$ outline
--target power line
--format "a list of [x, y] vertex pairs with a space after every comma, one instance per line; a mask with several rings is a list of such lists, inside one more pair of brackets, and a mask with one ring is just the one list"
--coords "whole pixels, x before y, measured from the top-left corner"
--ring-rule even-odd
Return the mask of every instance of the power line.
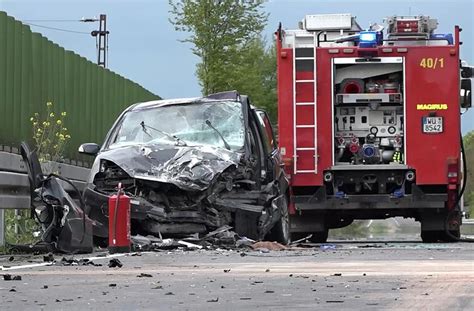
[[21, 20], [24, 22], [79, 22], [82, 20], [62, 20], [58, 19], [54, 20], [55, 19], [50, 20], [46, 20], [42, 19], [40, 20]]
[[84, 32], [72, 30], [59, 28], [44, 26], [31, 23], [27, 23], [25, 22], [23, 23], [32, 26], [48, 29], [59, 31], [67, 32], [71, 33], [84, 34], [90, 35], [90, 33], [88, 32]]

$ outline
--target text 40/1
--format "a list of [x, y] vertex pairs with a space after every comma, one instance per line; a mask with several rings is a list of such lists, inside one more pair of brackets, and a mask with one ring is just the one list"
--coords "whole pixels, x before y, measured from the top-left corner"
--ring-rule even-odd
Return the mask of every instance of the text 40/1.
[[419, 65], [420, 65], [420, 67], [427, 69], [431, 69], [444, 68], [444, 58], [422, 58]]

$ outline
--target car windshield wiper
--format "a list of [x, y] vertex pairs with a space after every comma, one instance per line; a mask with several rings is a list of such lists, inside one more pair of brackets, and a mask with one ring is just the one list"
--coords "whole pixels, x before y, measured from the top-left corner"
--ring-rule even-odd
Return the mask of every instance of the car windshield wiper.
[[222, 140], [226, 149], [228, 150], [232, 150], [231, 149], [229, 145], [224, 138], [220, 131], [215, 128], [209, 120], [206, 120], [205, 123], [215, 131], [219, 136]]
[[147, 128], [151, 129], [158, 132], [175, 141], [179, 144], [180, 142], [182, 146], [187, 146], [186, 142], [180, 138], [175, 135], [173, 135], [164, 131], [157, 129], [148, 125], [147, 124], [146, 126], [144, 121], [141, 121], [140, 125], [141, 125], [143, 131], [151, 137], [152, 136], [148, 133]]

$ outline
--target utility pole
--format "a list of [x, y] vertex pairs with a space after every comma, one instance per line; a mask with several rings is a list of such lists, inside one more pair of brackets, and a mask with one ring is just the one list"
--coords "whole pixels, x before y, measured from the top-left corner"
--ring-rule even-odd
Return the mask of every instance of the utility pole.
[[99, 30], [95, 30], [91, 32], [92, 36], [97, 38], [98, 36], [98, 45], [97, 49], [98, 55], [98, 64], [99, 66], [103, 66], [105, 69], [107, 66], [107, 61], [106, 56], [107, 58], [108, 42], [108, 37], [109, 31], [107, 31], [106, 26], [106, 16], [105, 14], [101, 14], [99, 20]]

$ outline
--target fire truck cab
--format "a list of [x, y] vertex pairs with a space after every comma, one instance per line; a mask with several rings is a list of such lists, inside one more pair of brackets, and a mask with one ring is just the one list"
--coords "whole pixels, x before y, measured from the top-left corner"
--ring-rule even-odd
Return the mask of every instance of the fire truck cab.
[[460, 129], [460, 107], [468, 108], [471, 104], [471, 82], [466, 65], [461, 69], [459, 42], [461, 28], [456, 26], [452, 35], [435, 33], [438, 21], [428, 16], [392, 16], [385, 19], [386, 29], [378, 24], [371, 25], [369, 29], [363, 30], [351, 14], [327, 14], [323, 15], [307, 15], [299, 24], [299, 29], [284, 31], [280, 25], [277, 34], [278, 96], [278, 116], [279, 146], [291, 184], [290, 216], [293, 239], [312, 233], [313, 242], [326, 242], [329, 229], [347, 226], [355, 219], [381, 219], [398, 216], [414, 218], [421, 223], [421, 238], [426, 242], [455, 240], [460, 236], [461, 214], [460, 205], [462, 165]]

